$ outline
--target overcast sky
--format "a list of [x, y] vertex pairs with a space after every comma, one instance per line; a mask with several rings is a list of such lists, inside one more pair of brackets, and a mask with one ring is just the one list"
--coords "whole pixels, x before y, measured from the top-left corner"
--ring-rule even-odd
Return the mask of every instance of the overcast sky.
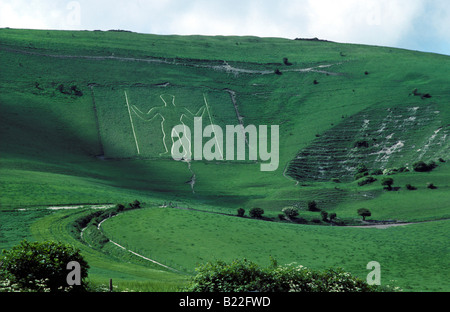
[[450, 55], [450, 0], [214, 0], [130, 0], [126, 1], [102, 0], [55, 1], [45, 0], [0, 0], [0, 27], [44, 29], [93, 30], [123, 29], [143, 33], [164, 34], [239, 35], [252, 35], [264, 37], [303, 38], [315, 37], [345, 43], [356, 43], [395, 47]]

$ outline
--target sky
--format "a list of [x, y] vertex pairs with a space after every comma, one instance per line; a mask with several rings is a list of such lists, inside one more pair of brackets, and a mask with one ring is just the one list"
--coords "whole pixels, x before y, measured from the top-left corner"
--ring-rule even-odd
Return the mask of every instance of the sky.
[[76, 1], [62, 0], [0, 0], [0, 27], [31, 29], [92, 30], [122, 29], [141, 33], [191, 35], [250, 35], [262, 37], [303, 38], [316, 38], [345, 43], [353, 43], [394, 47], [450, 55], [450, 0], [156, 0], [130, 0], [126, 1], [102, 0], [80, 0]]

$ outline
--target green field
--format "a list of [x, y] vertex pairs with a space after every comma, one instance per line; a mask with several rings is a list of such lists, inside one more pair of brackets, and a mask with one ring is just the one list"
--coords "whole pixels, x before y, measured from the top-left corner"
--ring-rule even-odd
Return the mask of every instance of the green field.
[[[59, 31], [0, 29], [0, 249], [10, 248], [23, 239], [64, 241], [79, 247], [91, 266], [89, 278], [94, 285], [106, 285], [111, 277], [119, 290], [146, 291], [172, 291], [182, 289], [198, 264], [217, 259], [230, 260], [244, 257], [266, 265], [272, 255], [282, 264], [295, 262], [313, 268], [340, 267], [365, 279], [368, 261], [377, 261], [381, 264], [382, 283], [395, 285], [407, 291], [449, 291], [449, 267], [450, 169], [450, 109], [449, 56], [390, 48], [318, 41], [247, 37], [162, 36], [110, 31]], [[279, 125], [279, 165], [276, 171], [260, 171], [263, 159], [249, 160], [248, 149], [245, 160], [209, 160], [174, 161], [171, 156], [173, 126], [183, 124], [194, 130], [194, 116], [202, 117], [204, 127], [213, 124], [220, 126]], [[136, 199], [143, 203], [143, 209], [124, 212], [102, 224], [103, 235], [128, 250], [111, 243], [95, 247], [96, 230], [86, 229], [83, 238], [72, 230], [75, 220], [96, 210], [92, 205], [112, 205], [131, 202]], [[375, 181], [362, 186], [353, 178], [359, 164], [364, 164]], [[279, 215], [284, 207], [297, 207], [303, 222], [280, 220]], [[307, 202], [315, 200], [320, 210], [336, 214], [335, 223], [322, 221], [320, 212], [307, 210]], [[412, 165], [420, 160], [438, 165], [429, 172], [415, 172]], [[349, 227], [383, 223], [414, 223], [382, 229]], [[252, 207], [264, 208], [265, 220], [253, 220], [248, 213]], [[380, 182], [388, 176], [394, 178], [393, 191], [386, 190]], [[356, 211], [367, 207], [372, 213], [365, 223]], [[236, 217], [237, 208], [245, 208], [245, 218]], [[55, 206], [68, 206], [74, 209], [47, 209]], [[156, 264], [129, 251], [161, 263]], [[203, 138], [203, 143], [212, 142], [212, 137]], [[407, 190], [406, 184], [414, 186], [416, 190]]]

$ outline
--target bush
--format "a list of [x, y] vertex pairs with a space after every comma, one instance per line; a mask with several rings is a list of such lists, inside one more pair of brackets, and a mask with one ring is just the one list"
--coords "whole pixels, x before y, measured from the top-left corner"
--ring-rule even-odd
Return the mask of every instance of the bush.
[[414, 171], [419, 172], [428, 172], [432, 170], [437, 167], [436, 163], [433, 161], [428, 164], [427, 164], [423, 161], [419, 161], [415, 163], [414, 162], [413, 167]]
[[406, 188], [409, 190], [415, 190], [418, 189], [410, 184], [406, 184]]
[[327, 222], [328, 220], [328, 213], [325, 211], [321, 211], [321, 213], [322, 221]]
[[391, 178], [384, 178], [381, 183], [381, 185], [386, 186], [388, 190], [392, 190], [392, 186], [394, 182], [395, 181]]
[[261, 208], [254, 207], [256, 208], [252, 208], [249, 213], [252, 218], [261, 218], [264, 213], [264, 210]]
[[329, 220], [332, 221], [337, 217], [337, 214], [333, 212], [334, 213], [330, 213], [329, 216]]
[[245, 210], [243, 208], [239, 208], [238, 210], [237, 208], [237, 214], [239, 217], [243, 217], [245, 213]]
[[[53, 292], [83, 290], [87, 289], [84, 280], [88, 275], [89, 264], [82, 257], [79, 250], [69, 245], [55, 242], [29, 242], [25, 240], [10, 250], [3, 250], [4, 256], [2, 260], [2, 268], [4, 278], [8, 279], [11, 283], [17, 285], [21, 290], [30, 291], [49, 291]], [[72, 261], [76, 261], [80, 264], [82, 285], [77, 287], [73, 286], [69, 286], [66, 279], [68, 274], [67, 264]]]
[[141, 206], [141, 203], [137, 200], [135, 200], [131, 203], [129, 203], [130, 208], [133, 209], [141, 208], [140, 204]]
[[427, 186], [427, 188], [432, 189], [437, 189], [437, 187], [432, 183], [428, 183]]
[[307, 206], [308, 206], [308, 210], [311, 211], [320, 211], [320, 209], [318, 209], [316, 201], [312, 200], [314, 201], [308, 201]]
[[283, 208], [282, 211], [286, 216], [287, 217], [290, 219], [295, 217], [298, 216], [298, 209], [293, 207], [285, 207], [287, 208]]
[[115, 209], [116, 207], [117, 212], [121, 212], [125, 210], [125, 206], [122, 204], [116, 204]]
[[186, 290], [190, 292], [330, 292], [334, 291], [349, 292], [371, 292], [383, 290], [380, 286], [372, 285], [368, 285], [367, 282], [357, 278], [339, 268], [320, 271], [313, 270], [299, 265], [294, 264], [279, 266], [274, 260], [269, 267], [261, 267], [255, 263], [245, 259], [243, 260], [235, 260], [230, 263], [221, 261], [209, 262], [198, 267]]

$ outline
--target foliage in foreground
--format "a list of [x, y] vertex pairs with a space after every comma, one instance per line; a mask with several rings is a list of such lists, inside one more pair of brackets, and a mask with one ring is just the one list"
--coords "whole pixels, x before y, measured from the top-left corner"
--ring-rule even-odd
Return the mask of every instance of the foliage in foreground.
[[273, 262], [271, 266], [265, 268], [245, 259], [243, 260], [235, 260], [230, 263], [221, 261], [209, 262], [200, 266], [196, 269], [197, 273], [191, 280], [187, 290], [193, 292], [373, 292], [387, 290], [378, 285], [369, 285], [367, 282], [355, 277], [339, 268], [335, 269], [329, 269], [322, 271], [313, 270], [300, 265], [292, 264], [280, 266]]
[[[10, 250], [4, 250], [0, 265], [0, 291], [56, 292], [80, 291], [85, 290], [86, 283], [83, 281], [88, 275], [89, 264], [82, 257], [79, 250], [69, 245], [55, 242], [29, 242], [25, 240]], [[81, 286], [72, 286], [67, 283], [67, 278], [69, 271], [66, 264], [74, 260], [80, 264]]]

